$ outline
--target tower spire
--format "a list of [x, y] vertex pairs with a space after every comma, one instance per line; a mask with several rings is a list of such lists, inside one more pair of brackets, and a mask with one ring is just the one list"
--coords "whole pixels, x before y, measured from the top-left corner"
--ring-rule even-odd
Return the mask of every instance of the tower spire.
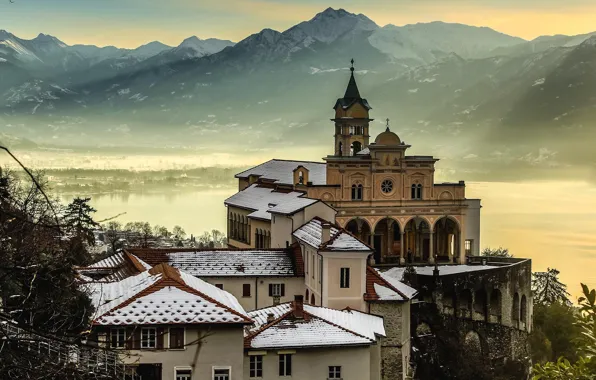
[[388, 117], [386, 120], [386, 132], [390, 132], [389, 123], [390, 119]]
[[361, 97], [355, 80], [354, 73], [354, 59], [351, 59], [351, 68], [350, 66], [351, 75], [344, 97], [344, 99], [360, 99]]

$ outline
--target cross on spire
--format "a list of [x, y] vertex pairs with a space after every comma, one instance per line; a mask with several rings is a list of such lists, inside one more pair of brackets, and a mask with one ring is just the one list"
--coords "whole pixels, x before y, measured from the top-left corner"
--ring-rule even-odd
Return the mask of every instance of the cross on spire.
[[353, 73], [354, 69], [354, 62], [355, 62], [353, 58], [351, 60], [351, 67], [350, 69]]

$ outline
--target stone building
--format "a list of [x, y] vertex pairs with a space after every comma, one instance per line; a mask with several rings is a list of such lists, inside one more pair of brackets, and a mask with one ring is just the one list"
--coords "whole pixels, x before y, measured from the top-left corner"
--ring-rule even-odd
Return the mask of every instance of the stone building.
[[[312, 162], [272, 160], [235, 175], [239, 180], [239, 193], [227, 201], [229, 226], [234, 226], [239, 218], [246, 231], [242, 245], [230, 238], [230, 245], [237, 247], [259, 247], [260, 238], [254, 227], [271, 235], [271, 217], [263, 218], [265, 214], [256, 212], [254, 206], [229, 201], [236, 197], [249, 198], [260, 189], [269, 189], [268, 198], [274, 206], [279, 198], [293, 198], [297, 209], [304, 204], [321, 200], [337, 211], [336, 223], [374, 248], [375, 263], [435, 262], [464, 263], [466, 255], [478, 255], [480, 244], [480, 199], [466, 199], [464, 182], [448, 183], [436, 183], [434, 176], [437, 159], [432, 156], [419, 156], [407, 155], [407, 150], [411, 147], [390, 130], [388, 119], [386, 129], [370, 143], [370, 103], [359, 94], [353, 67], [345, 95], [334, 104], [334, 141], [331, 155], [324, 158], [324, 162]], [[228, 228], [228, 235], [235, 236], [234, 229]]]
[[[405, 153], [410, 147], [387, 127], [373, 142], [369, 142], [370, 104], [360, 95], [352, 69], [346, 93], [335, 104], [333, 153], [320, 162], [272, 160], [238, 174], [238, 192], [226, 199], [229, 249], [129, 249], [80, 271], [83, 281], [108, 283], [139, 274], [163, 263], [229, 293], [251, 318], [244, 331], [244, 351], [243, 372], [234, 369], [234, 378], [277, 378], [287, 366], [287, 355], [295, 355], [300, 377], [357, 378], [390, 380], [414, 378], [419, 379], [491, 379], [502, 369], [521, 377], [528, 366], [528, 339], [532, 320], [531, 261], [522, 259], [497, 260], [480, 257], [480, 200], [465, 198], [465, 183], [434, 183], [435, 158], [431, 156], [410, 156]], [[340, 326], [352, 339], [354, 335], [366, 338], [356, 348], [332, 344], [325, 348], [317, 346], [316, 327]], [[344, 325], [350, 320], [366, 319], [384, 325], [373, 333], [360, 331], [361, 325]], [[333, 356], [346, 354], [345, 358], [332, 361]], [[292, 344], [280, 344], [287, 337]], [[357, 360], [362, 368], [353, 368]]]

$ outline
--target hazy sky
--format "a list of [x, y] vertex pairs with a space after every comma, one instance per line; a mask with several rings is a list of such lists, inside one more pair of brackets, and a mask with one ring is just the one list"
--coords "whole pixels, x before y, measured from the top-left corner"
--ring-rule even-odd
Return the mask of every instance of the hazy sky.
[[596, 30], [596, 0], [350, 0], [170, 0], [12, 0], [0, 0], [0, 29], [5, 29], [23, 38], [32, 38], [41, 32], [59, 37], [68, 44], [83, 43], [124, 47], [134, 47], [153, 40], [158, 40], [170, 45], [177, 45], [186, 37], [196, 35], [201, 38], [216, 37], [237, 41], [264, 28], [270, 28], [282, 31], [299, 22], [309, 19], [327, 7], [342, 8], [354, 13], [363, 13], [381, 26], [391, 23], [397, 25], [438, 20], [490, 27], [505, 33], [529, 39], [546, 34], [579, 34]]

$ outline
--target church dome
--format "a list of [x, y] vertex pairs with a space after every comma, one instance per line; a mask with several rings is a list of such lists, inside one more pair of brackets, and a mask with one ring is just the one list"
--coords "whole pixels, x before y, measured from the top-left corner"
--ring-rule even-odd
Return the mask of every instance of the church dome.
[[389, 130], [389, 126], [387, 129], [376, 137], [375, 142], [376, 145], [400, 145], [401, 141], [397, 135]]

